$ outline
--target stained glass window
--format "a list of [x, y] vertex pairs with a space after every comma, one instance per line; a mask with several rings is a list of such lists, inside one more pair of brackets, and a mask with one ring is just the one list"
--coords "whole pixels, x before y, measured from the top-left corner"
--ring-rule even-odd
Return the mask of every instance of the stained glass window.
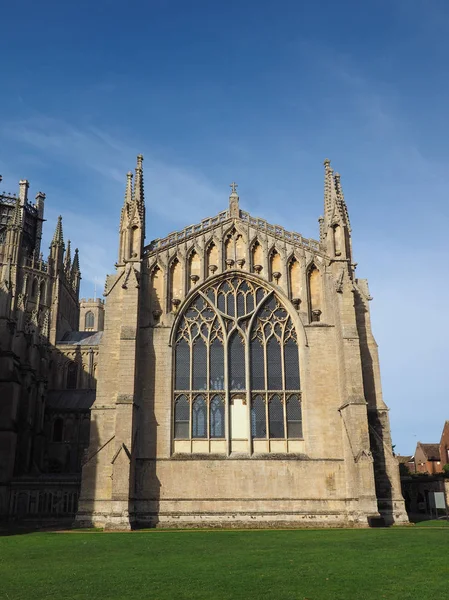
[[[302, 438], [301, 398], [297, 336], [291, 317], [273, 291], [258, 283], [240, 276], [229, 275], [202, 287], [180, 315], [175, 337], [174, 354], [174, 383], [175, 393], [174, 416], [174, 439], [205, 438], [224, 438], [231, 392], [240, 392], [250, 403], [251, 436], [256, 439], [277, 438]], [[246, 376], [248, 368], [250, 377], [250, 389], [247, 389]]]

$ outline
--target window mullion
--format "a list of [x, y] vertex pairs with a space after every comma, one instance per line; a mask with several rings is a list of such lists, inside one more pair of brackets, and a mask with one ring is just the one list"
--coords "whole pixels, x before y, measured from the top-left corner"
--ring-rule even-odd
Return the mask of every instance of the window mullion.
[[287, 416], [287, 406], [286, 393], [284, 392], [281, 396], [283, 407], [284, 428], [284, 438], [287, 439], [288, 437]]

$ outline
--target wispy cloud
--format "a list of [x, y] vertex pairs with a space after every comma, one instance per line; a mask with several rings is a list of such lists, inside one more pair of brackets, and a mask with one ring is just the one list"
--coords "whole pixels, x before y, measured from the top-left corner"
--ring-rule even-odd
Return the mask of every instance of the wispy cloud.
[[[200, 171], [173, 164], [168, 164], [153, 158], [151, 149], [143, 145], [122, 140], [96, 127], [76, 127], [65, 122], [44, 116], [8, 123], [1, 131], [2, 137], [21, 145], [37, 165], [45, 159], [72, 171], [72, 179], [69, 186], [56, 186], [50, 182], [51, 192], [47, 201], [46, 216], [50, 224], [55, 221], [58, 214], [63, 214], [66, 234], [80, 249], [84, 282], [92, 284], [111, 270], [117, 247], [118, 216], [123, 197], [126, 172], [133, 166], [136, 154], [142, 152], [145, 156], [146, 193], [148, 212], [149, 229], [154, 237], [167, 234], [169, 230], [185, 226], [223, 209], [226, 198]], [[83, 173], [83, 205], [87, 209], [76, 213], [73, 208], [80, 205], [76, 180], [73, 180], [73, 169]], [[45, 229], [45, 237], [51, 239], [51, 226]], [[157, 231], [161, 225], [166, 229]]]

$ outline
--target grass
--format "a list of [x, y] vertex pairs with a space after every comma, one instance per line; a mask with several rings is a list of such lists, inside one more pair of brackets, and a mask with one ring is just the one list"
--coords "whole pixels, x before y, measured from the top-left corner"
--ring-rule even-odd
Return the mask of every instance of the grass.
[[143, 600], [233, 599], [308, 600], [430, 600], [447, 597], [449, 531], [429, 528], [395, 528], [364, 530], [231, 531], [160, 531], [125, 533], [36, 533], [0, 537], [0, 600], [86, 600]]
[[432, 519], [434, 520], [429, 520], [417, 522], [415, 525], [417, 527], [449, 527], [449, 521], [445, 519]]

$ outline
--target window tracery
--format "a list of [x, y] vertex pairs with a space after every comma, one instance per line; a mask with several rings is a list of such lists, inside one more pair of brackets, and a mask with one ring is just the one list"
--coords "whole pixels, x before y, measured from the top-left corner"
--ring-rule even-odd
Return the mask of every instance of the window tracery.
[[229, 275], [200, 290], [192, 300], [179, 321], [174, 340], [174, 439], [203, 439], [224, 438], [228, 436], [230, 399], [238, 393], [248, 404], [248, 426], [253, 439], [269, 439], [302, 438], [301, 396], [297, 334], [290, 316], [273, 291], [244, 277]]

